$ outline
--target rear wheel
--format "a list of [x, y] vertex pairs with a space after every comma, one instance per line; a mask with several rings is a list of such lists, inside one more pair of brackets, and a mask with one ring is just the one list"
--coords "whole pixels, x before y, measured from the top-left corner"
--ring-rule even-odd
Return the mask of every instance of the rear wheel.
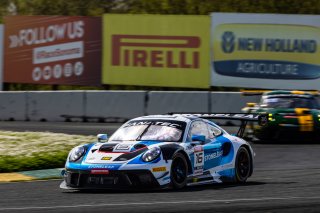
[[179, 153], [178, 153], [176, 154], [175, 154], [172, 161], [171, 170], [171, 182], [174, 188], [179, 189], [183, 188], [186, 185], [187, 181], [187, 175], [188, 167], [187, 162], [183, 154]]
[[244, 147], [240, 147], [237, 153], [235, 165], [235, 181], [239, 183], [245, 183], [248, 177], [250, 176], [252, 168], [252, 160], [248, 150]]

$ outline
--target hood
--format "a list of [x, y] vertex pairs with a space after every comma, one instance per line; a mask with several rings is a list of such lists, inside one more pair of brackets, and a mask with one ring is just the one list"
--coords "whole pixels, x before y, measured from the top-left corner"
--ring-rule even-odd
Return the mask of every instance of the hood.
[[148, 150], [148, 147], [157, 144], [162, 143], [164, 142], [154, 141], [120, 141], [122, 142], [114, 141], [109, 141], [111, 142], [103, 143], [98, 143], [92, 146], [88, 151], [86, 156], [84, 160], [85, 163], [102, 163], [100, 164], [109, 163], [117, 163], [120, 161], [127, 161], [143, 153], [147, 150]]

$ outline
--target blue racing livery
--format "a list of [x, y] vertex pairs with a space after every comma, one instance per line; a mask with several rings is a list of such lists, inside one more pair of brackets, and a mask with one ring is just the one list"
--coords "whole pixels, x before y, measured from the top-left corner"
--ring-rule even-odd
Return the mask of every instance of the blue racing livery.
[[182, 188], [186, 186], [210, 183], [233, 182], [244, 183], [251, 176], [253, 171], [254, 153], [249, 143], [237, 136], [231, 135], [210, 119], [235, 119], [245, 121], [258, 119], [257, 115], [244, 114], [169, 114], [167, 115], [156, 115], [139, 117], [128, 121], [124, 124], [109, 138], [104, 134], [99, 134], [97, 142], [76, 147], [70, 151], [63, 173], [64, 180], [59, 187], [66, 189], [98, 189], [121, 188], [140, 188], [144, 187], [151, 188]]

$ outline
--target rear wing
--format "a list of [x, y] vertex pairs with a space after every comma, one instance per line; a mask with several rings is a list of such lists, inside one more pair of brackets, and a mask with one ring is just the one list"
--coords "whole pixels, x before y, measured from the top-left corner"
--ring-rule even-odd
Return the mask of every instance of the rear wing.
[[266, 92], [270, 92], [273, 90], [240, 90], [240, 92], [241, 92], [243, 96], [257, 96], [261, 95]]
[[315, 90], [240, 90], [243, 96], [255, 96], [262, 95], [267, 92], [273, 93], [271, 92], [280, 93], [281, 95], [281, 92], [287, 92], [287, 94], [298, 95], [309, 95], [318, 96], [320, 95], [319, 91]]
[[268, 115], [266, 114], [246, 113], [175, 113], [171, 112], [173, 113], [167, 113], [170, 115], [180, 115], [188, 117], [189, 116], [193, 116], [210, 120], [222, 119], [227, 120], [240, 120], [241, 124], [237, 134], [238, 137], [243, 137], [245, 130], [246, 126], [249, 121], [254, 122], [259, 122], [257, 123], [261, 126], [265, 126], [267, 124], [268, 120]]

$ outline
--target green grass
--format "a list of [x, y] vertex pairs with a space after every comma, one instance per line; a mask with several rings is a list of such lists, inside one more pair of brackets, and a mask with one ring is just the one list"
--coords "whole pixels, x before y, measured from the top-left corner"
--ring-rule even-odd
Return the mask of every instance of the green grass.
[[33, 170], [41, 169], [60, 168], [64, 166], [66, 158], [69, 152], [73, 147], [78, 145], [92, 142], [97, 139], [93, 136], [70, 135], [57, 133], [41, 132], [22, 132], [0, 131], [0, 173], [7, 172], [11, 172]]

